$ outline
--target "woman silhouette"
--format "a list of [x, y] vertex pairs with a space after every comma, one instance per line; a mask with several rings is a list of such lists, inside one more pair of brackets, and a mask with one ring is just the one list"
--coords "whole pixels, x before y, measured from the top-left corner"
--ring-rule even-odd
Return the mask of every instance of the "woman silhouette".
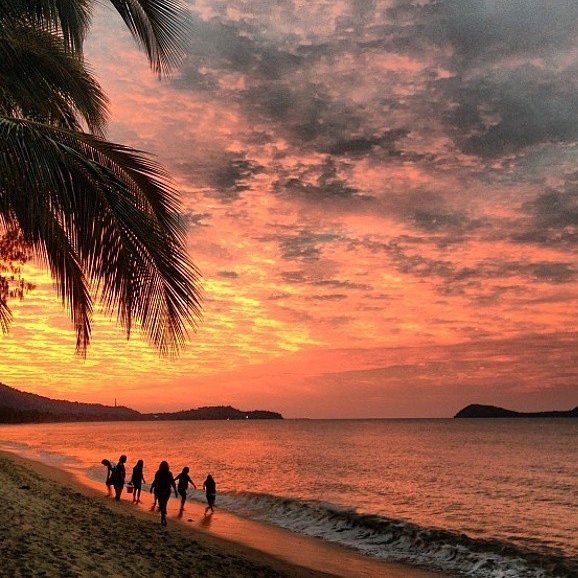
[[159, 509], [161, 516], [161, 524], [166, 525], [167, 506], [172, 487], [175, 493], [175, 497], [178, 497], [177, 489], [175, 483], [174, 478], [170, 469], [167, 461], [162, 461], [155, 475], [153, 483], [151, 485], [150, 491], [155, 493], [155, 496], [158, 501]]

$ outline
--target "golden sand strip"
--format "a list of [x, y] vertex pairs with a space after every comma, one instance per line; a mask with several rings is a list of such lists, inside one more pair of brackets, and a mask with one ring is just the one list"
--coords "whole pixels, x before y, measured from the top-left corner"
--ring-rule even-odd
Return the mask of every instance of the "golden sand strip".
[[[222, 523], [220, 534], [187, 526], [187, 518], [181, 523], [169, 517], [169, 525], [165, 528], [158, 523], [158, 516], [150, 512], [148, 507], [135, 506], [124, 500], [119, 503], [104, 496], [104, 491], [81, 484], [70, 473], [10, 453], [0, 452], [0, 497], [2, 508], [0, 519], [0, 575], [5, 578], [34, 577], [124, 577], [165, 578], [169, 576], [220, 578], [317, 578], [343, 576], [351, 578], [430, 578], [436, 574], [408, 567], [371, 562], [307, 538], [296, 537], [298, 547], [286, 532], [287, 544], [283, 547], [284, 533], [260, 524], [235, 524], [234, 518], [221, 511], [214, 516]], [[227, 527], [245, 536], [244, 544], [222, 538]], [[203, 522], [201, 506], [191, 504], [192, 515]], [[299, 549], [302, 557], [282, 556]]]

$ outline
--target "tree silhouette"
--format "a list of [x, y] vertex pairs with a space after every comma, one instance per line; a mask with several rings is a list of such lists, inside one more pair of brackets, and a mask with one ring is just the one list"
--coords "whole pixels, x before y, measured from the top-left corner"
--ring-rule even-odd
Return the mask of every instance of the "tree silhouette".
[[[57, 291], [69, 311], [77, 336], [77, 351], [84, 354], [90, 342], [93, 306], [96, 301], [125, 328], [128, 338], [135, 323], [163, 356], [179, 353], [201, 316], [200, 274], [188, 255], [179, 197], [164, 169], [147, 153], [105, 140], [104, 133], [107, 118], [106, 97], [84, 62], [82, 49], [94, 3], [89, 0], [8, 0], [0, 4], [0, 233], [10, 235], [27, 260], [31, 255], [51, 272]], [[186, 16], [182, 6], [173, 0], [110, 0], [149, 59], [152, 70], [161, 78], [176, 66], [185, 54]], [[4, 330], [8, 329], [10, 288], [5, 285], [0, 298], [0, 322]], [[25, 262], [8, 252], [2, 255], [5, 263]]]

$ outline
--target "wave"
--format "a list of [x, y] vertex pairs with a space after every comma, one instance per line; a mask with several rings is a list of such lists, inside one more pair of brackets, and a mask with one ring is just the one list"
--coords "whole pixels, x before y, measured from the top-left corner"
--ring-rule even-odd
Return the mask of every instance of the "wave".
[[62, 452], [43, 449], [24, 442], [20, 442], [8, 440], [0, 439], [0, 449], [4, 449], [8, 451], [15, 451], [20, 455], [41, 461], [47, 464], [62, 467], [66, 464], [81, 464], [80, 460]]
[[241, 516], [279, 526], [297, 533], [315, 537], [352, 548], [364, 555], [390, 561], [395, 561], [474, 578], [569, 578], [578, 576], [578, 559], [531, 551], [502, 541], [471, 538], [464, 534], [433, 528], [424, 527], [405, 521], [374, 515], [357, 513], [354, 509], [348, 509], [322, 502], [307, 501], [264, 494], [241, 491], [219, 493], [218, 506]]
[[0, 440], [0, 448], [3, 448], [9, 451], [14, 450], [23, 450], [29, 448], [29, 445], [25, 443], [15, 441], [7, 440], [2, 440], [4, 439]]

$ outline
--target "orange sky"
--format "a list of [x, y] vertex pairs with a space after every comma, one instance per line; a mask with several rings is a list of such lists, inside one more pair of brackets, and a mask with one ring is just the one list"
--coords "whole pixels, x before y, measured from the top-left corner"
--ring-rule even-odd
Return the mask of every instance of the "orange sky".
[[176, 361], [163, 361], [136, 337], [128, 342], [114, 324], [98, 319], [86, 361], [74, 356], [75, 336], [47, 278], [30, 266], [26, 273], [39, 281], [39, 288], [15, 306], [15, 319], [10, 334], [0, 339], [3, 384], [42, 395], [73, 400], [123, 404], [142, 411], [178, 410], [204, 405], [231, 404], [242, 409], [271, 409], [290, 417], [445, 417], [473, 402], [499, 405], [519, 410], [569, 409], [577, 405], [578, 231], [578, 109], [577, 8], [569, 4], [546, 7], [538, 0], [508, 4], [479, 0], [429, 2], [382, 0], [344, 1], [198, 0], [191, 4], [193, 32], [189, 59], [174, 78], [158, 83], [114, 12], [97, 12], [86, 56], [112, 102], [109, 139], [153, 152], [171, 172], [182, 195], [191, 253], [204, 278], [204, 318], [185, 353]]

